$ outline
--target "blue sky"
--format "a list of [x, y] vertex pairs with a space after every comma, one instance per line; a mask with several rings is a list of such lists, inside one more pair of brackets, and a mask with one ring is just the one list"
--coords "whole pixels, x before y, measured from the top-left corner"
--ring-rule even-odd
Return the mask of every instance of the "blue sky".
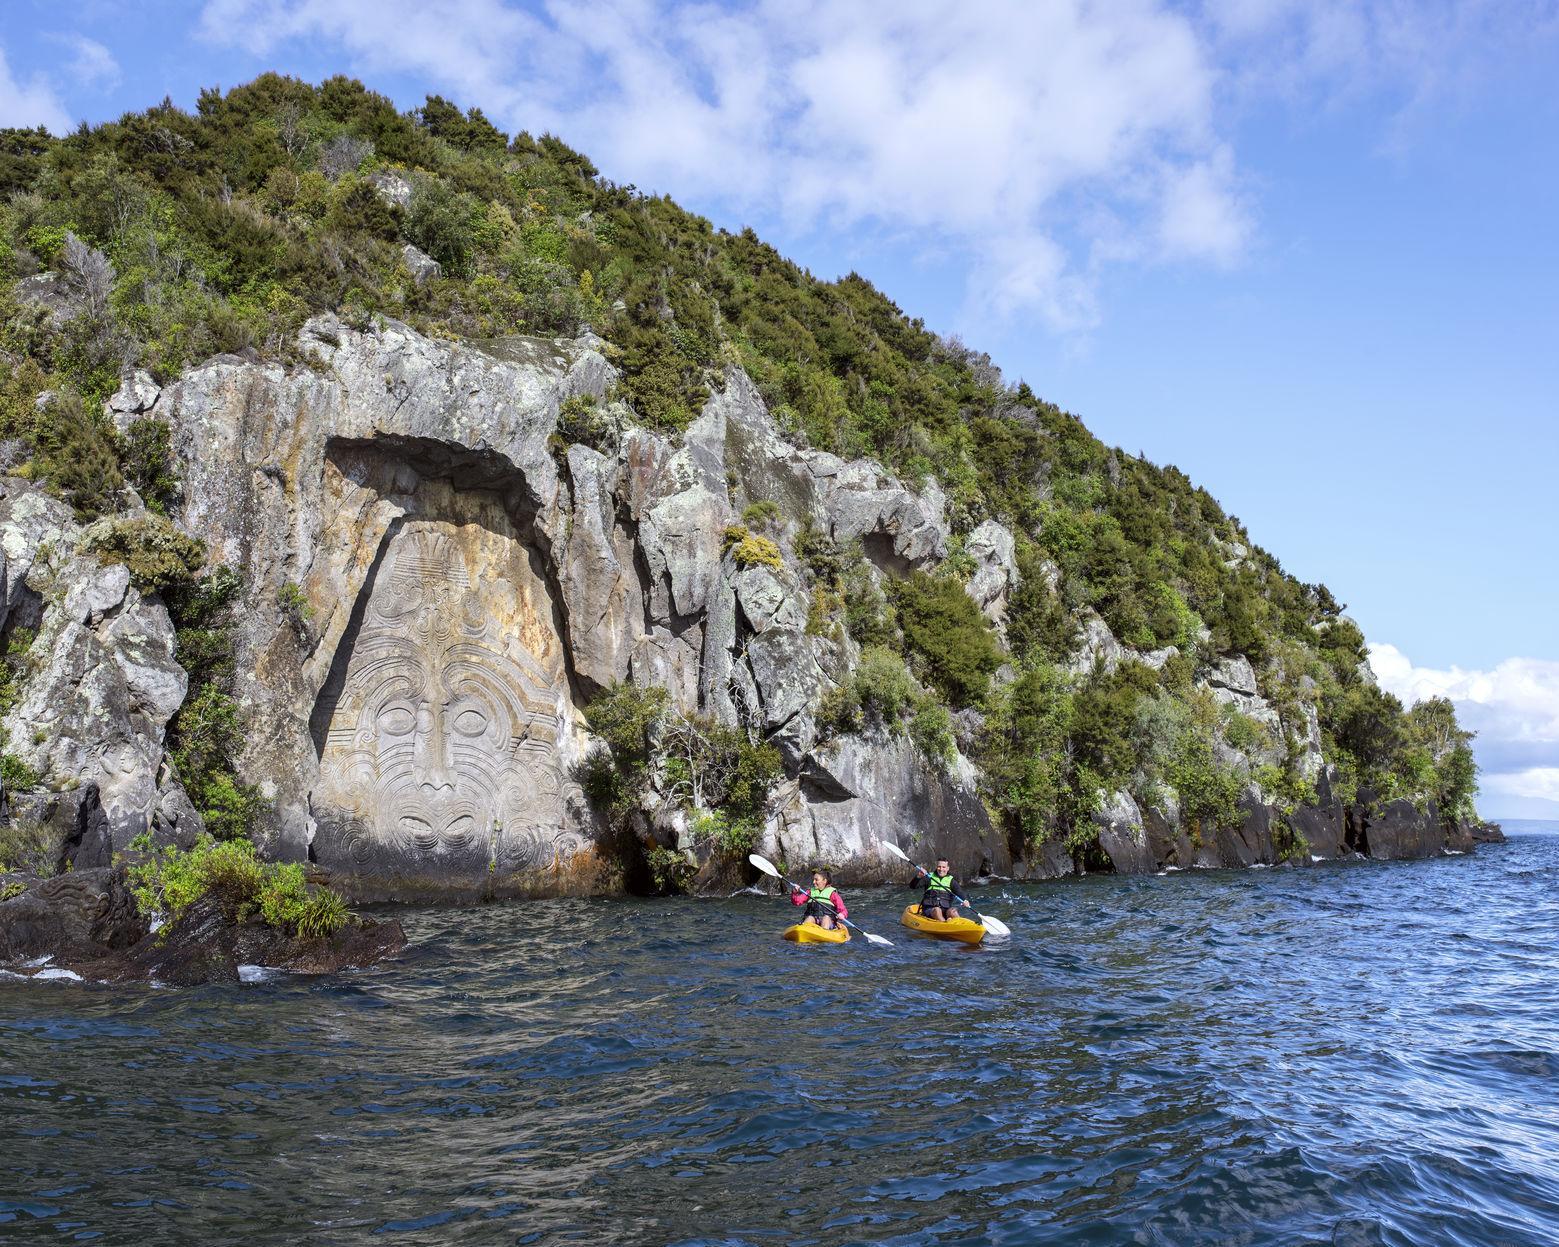
[[724, 226], [750, 225], [823, 277], [857, 268], [928, 325], [990, 352], [1006, 373], [1082, 416], [1103, 439], [1180, 466], [1212, 491], [1297, 576], [1327, 581], [1370, 636], [1383, 682], [1406, 697], [1449, 692], [1479, 731], [1487, 813], [1559, 815], [1559, 490], [1559, 92], [1559, 0], [1365, 3], [1336, 0], [1131, 0], [1099, 5], [910, 0], [891, 6], [818, 0], [699, 5], [640, 0], [524, 4], [516, 0], [198, 0], [161, 4], [3, 0], [0, 124], [95, 122], [168, 96], [189, 107], [202, 85], [232, 85], [271, 67], [312, 79], [348, 71], [410, 108], [431, 90], [483, 108], [505, 129], [554, 130], [589, 154], [609, 177], [670, 194]]

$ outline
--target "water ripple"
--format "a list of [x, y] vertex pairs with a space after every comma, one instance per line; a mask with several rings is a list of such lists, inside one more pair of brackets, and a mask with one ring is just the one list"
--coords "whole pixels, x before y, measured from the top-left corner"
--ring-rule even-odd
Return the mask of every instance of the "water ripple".
[[557, 902], [401, 913], [415, 944], [400, 964], [327, 983], [264, 975], [230, 988], [177, 992], [15, 980], [0, 983], [0, 1240], [199, 1243], [680, 1244], [690, 1247], [839, 1244], [1343, 1244], [1347, 1246], [1550, 1244], [1559, 1239], [1559, 837], [1529, 836], [1465, 859], [988, 887], [978, 904], [1011, 924], [1014, 938], [976, 949], [898, 938], [903, 893], [855, 893], [851, 914], [896, 947], [795, 948], [775, 938], [789, 913], [767, 900]]

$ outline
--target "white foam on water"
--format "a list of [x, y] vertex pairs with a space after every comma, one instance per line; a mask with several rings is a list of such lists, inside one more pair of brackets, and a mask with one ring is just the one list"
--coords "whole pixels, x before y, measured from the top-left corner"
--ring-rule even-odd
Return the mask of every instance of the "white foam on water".
[[1328, 860], [1322, 856], [1312, 854], [1310, 858], [1312, 863], [1316, 863]]
[[244, 983], [251, 983], [264, 982], [277, 977], [279, 971], [258, 965], [239, 965], [237, 969], [240, 981]]
[[34, 978], [40, 980], [62, 980], [79, 982], [83, 981], [81, 976], [75, 972], [61, 967], [49, 967], [38, 971]]
[[1458, 856], [1465, 855], [1466, 851], [1445, 849], [1441, 852], [1446, 856]]

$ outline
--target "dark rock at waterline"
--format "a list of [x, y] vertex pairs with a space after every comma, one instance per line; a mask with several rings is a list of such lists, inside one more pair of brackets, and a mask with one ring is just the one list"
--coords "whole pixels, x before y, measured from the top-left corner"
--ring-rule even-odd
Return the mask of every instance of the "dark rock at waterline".
[[1031, 881], [1058, 879], [1077, 873], [1070, 853], [1062, 843], [1048, 842], [1032, 849], [1026, 854], [1013, 862], [1013, 877], [1018, 880]]
[[121, 952], [74, 968], [86, 978], [103, 981], [155, 981], [179, 987], [240, 980], [239, 967], [247, 964], [317, 975], [370, 965], [398, 953], [407, 942], [398, 921], [376, 922], [357, 920], [331, 936], [303, 940], [257, 920], [235, 921], [217, 900], [205, 898], [195, 903], [176, 921]]
[[1480, 822], [1466, 822], [1468, 833], [1474, 844], [1486, 843], [1491, 844], [1501, 844], [1506, 842], [1506, 838], [1500, 825], [1496, 823]]
[[[147, 935], [148, 923], [140, 917], [120, 871], [101, 868], [68, 872], [57, 877], [31, 883], [22, 894], [0, 902], [0, 964], [49, 957], [61, 963], [90, 960], [128, 947]], [[7, 876], [8, 880], [28, 885], [28, 880]]]
[[23, 893], [0, 903], [0, 964], [23, 966], [46, 959], [93, 981], [155, 981], [176, 986], [239, 981], [239, 965], [250, 965], [315, 974], [365, 967], [398, 953], [407, 943], [399, 921], [374, 922], [356, 917], [332, 936], [304, 939], [275, 928], [256, 918], [239, 921], [212, 897], [195, 902], [178, 920], [154, 932], [137, 910], [122, 869], [99, 868], [72, 872], [50, 879], [30, 882]]
[[1368, 856], [1382, 860], [1396, 860], [1428, 857], [1439, 853], [1446, 845], [1446, 829], [1432, 810], [1421, 810], [1409, 800], [1401, 797], [1388, 803], [1366, 822]]

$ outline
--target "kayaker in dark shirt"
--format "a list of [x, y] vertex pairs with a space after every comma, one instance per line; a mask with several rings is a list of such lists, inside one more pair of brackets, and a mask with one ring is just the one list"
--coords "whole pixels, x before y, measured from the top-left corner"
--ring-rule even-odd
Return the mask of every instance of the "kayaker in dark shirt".
[[920, 904], [921, 917], [942, 921], [954, 919], [959, 902], [957, 898], [962, 890], [951, 870], [949, 860], [942, 856], [936, 860], [934, 870], [928, 874], [924, 868], [917, 867], [917, 872], [909, 887], [923, 886], [924, 890]]
[[847, 911], [842, 894], [831, 887], [831, 876], [826, 870], [816, 869], [812, 876], [812, 887], [810, 891], [792, 885], [793, 890], [790, 898], [793, 904], [806, 906], [803, 922], [833, 930], [838, 924], [837, 920], [847, 918]]

